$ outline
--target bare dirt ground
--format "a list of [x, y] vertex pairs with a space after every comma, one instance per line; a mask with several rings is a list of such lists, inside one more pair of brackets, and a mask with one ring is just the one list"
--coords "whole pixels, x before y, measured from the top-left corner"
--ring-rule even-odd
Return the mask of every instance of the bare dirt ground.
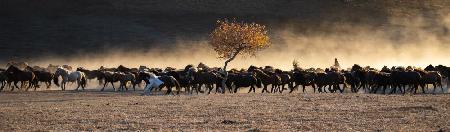
[[291, 131], [323, 131], [327, 130], [350, 131], [429, 131], [450, 130], [450, 94], [428, 95], [385, 95], [340, 93], [330, 94], [304, 94], [300, 93], [290, 94], [246, 94], [242, 93], [236, 94], [226, 94], [165, 96], [161, 95], [149, 96], [139, 96], [142, 91], [132, 92], [98, 92], [98, 90], [88, 90], [83, 92], [69, 91], [53, 91], [21, 92], [6, 92], [0, 93], [0, 131], [17, 131], [68, 130], [72, 131], [85, 130], [125, 130], [188, 131], [274, 131], [282, 130]]

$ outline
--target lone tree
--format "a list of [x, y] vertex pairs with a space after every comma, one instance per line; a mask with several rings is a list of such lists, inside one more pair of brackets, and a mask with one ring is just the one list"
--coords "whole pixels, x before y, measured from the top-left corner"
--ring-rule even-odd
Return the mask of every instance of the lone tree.
[[229, 62], [233, 61], [237, 55], [251, 56], [255, 56], [257, 52], [261, 50], [271, 46], [267, 32], [264, 25], [253, 23], [246, 23], [226, 20], [222, 21], [219, 20], [215, 29], [211, 32], [210, 37], [210, 42], [209, 42], [217, 53], [219, 58], [226, 60], [224, 66], [222, 70], [223, 77], [222, 84], [222, 92], [225, 93], [225, 83], [228, 78], [228, 74], [226, 69]]

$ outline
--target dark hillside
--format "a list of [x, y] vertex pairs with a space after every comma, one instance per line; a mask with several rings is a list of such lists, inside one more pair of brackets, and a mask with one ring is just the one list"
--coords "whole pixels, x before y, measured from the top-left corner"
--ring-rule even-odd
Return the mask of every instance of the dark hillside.
[[44, 55], [55, 54], [69, 55], [73, 53], [86, 52], [94, 52], [98, 53], [110, 48], [145, 49], [172, 46], [176, 40], [202, 40], [213, 27], [216, 20], [222, 18], [235, 18], [246, 21], [254, 21], [266, 24], [270, 27], [271, 31], [282, 30], [287, 27], [292, 28], [300, 33], [338, 32], [338, 30], [326, 25], [343, 24], [361, 25], [384, 28], [391, 26], [389, 20], [393, 17], [414, 17], [421, 16], [427, 18], [427, 21], [433, 22], [443, 13], [449, 13], [450, 1], [446, 0], [354, 0], [212, 0], [85, 0], [1, 0], [0, 5], [0, 59], [6, 60], [14, 56], [21, 58], [31, 58]]

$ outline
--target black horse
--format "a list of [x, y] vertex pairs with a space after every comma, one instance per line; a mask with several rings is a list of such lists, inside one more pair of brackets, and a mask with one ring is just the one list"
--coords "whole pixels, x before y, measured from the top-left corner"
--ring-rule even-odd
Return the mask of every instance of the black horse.
[[306, 86], [311, 86], [314, 90], [314, 94], [316, 91], [316, 89], [315, 80], [317, 76], [318, 75], [314, 72], [310, 72], [302, 70], [295, 70], [293, 73], [292, 77], [295, 85], [294, 85], [290, 87], [290, 92], [288, 93], [292, 93], [296, 87], [297, 88], [300, 84], [303, 88], [303, 93], [307, 92], [306, 91]]
[[[413, 89], [415, 94], [417, 90], [421, 83], [421, 76], [418, 72], [408, 71], [401, 71], [395, 70], [397, 71], [392, 71], [391, 75], [392, 85], [392, 90], [390, 94], [395, 93], [397, 88], [399, 88], [402, 93], [405, 94], [406, 92], [406, 85], [410, 85], [409, 86], [412, 92]], [[424, 87], [422, 87], [422, 92], [425, 93]]]
[[373, 87], [371, 91], [371, 93], [376, 93], [382, 86], [383, 90], [383, 94], [385, 94], [387, 88], [391, 85], [392, 85], [391, 73], [390, 75], [390, 73], [380, 72], [376, 72], [376, 74], [374, 74], [373, 83], [375, 84], [371, 87]]
[[40, 82], [44, 82], [46, 84], [47, 88], [50, 88], [52, 83], [53, 77], [54, 79], [54, 74], [49, 72], [50, 71], [41, 70], [37, 70], [29, 66], [28, 67], [27, 65], [26, 70], [33, 72], [36, 76], [37, 80]]
[[[78, 67], [77, 70], [77, 71], [81, 71], [81, 72], [85, 73], [86, 77], [86, 79], [88, 79], [90, 83], [90, 80], [95, 79], [97, 78], [99, 81], [98, 77], [101, 76], [102, 73], [98, 70], [89, 70], [82, 67]], [[101, 82], [98, 83], [101, 84]]]
[[358, 92], [358, 88], [361, 84], [361, 82], [360, 78], [358, 78], [355, 74], [355, 72], [347, 71], [346, 70], [343, 74], [346, 78], [346, 83], [350, 85], [351, 91], [351, 92], [355, 93]]
[[[333, 93], [334, 92], [337, 90], [338, 90], [342, 93], [344, 90], [339, 88], [341, 87], [338, 85], [344, 82], [341, 82], [346, 80], [342, 80], [342, 77], [339, 72], [331, 71], [330, 71], [326, 73], [317, 73], [317, 78], [316, 76], [315, 82], [319, 90], [317, 91], [321, 92], [326, 92], [326, 91], [325, 87], [328, 86], [328, 90]], [[322, 90], [323, 87], [323, 91]]]
[[250, 72], [254, 72], [254, 73], [258, 79], [260, 79], [263, 86], [263, 88], [262, 93], [266, 92], [270, 93], [267, 88], [269, 84], [270, 85], [272, 86], [272, 90], [271, 90], [273, 93], [273, 89], [277, 88], [279, 87], [281, 83], [281, 79], [278, 75], [274, 74], [269, 75], [269, 74], [266, 73], [259, 69], [252, 69], [254, 70], [250, 70]]
[[293, 80], [291, 75], [292, 74], [286, 71], [283, 71], [279, 69], [275, 69], [275, 74], [277, 74], [280, 78], [281, 82], [279, 86], [280, 87], [279, 92], [282, 93], [285, 89], [285, 85], [288, 85], [288, 87], [292, 87]]
[[10, 66], [9, 66], [5, 72], [8, 79], [8, 81], [14, 82], [14, 84], [13, 88], [10, 90], [12, 91], [14, 90], [14, 86], [17, 88], [20, 88], [17, 86], [17, 82], [18, 84], [19, 80], [22, 84], [22, 88], [24, 86], [25, 82], [28, 82], [28, 85], [27, 90], [33, 86], [34, 86], [35, 89], [35, 91], [38, 85], [38, 80], [36, 76], [33, 72], [29, 71], [23, 71], [16, 67], [12, 65]]
[[231, 90], [233, 86], [234, 88], [234, 93], [237, 93], [238, 89], [242, 87], [250, 87], [250, 90], [247, 92], [249, 93], [253, 91], [255, 93], [256, 90], [255, 87], [261, 88], [261, 83], [254, 74], [250, 73], [229, 73], [227, 81], [227, 87]]

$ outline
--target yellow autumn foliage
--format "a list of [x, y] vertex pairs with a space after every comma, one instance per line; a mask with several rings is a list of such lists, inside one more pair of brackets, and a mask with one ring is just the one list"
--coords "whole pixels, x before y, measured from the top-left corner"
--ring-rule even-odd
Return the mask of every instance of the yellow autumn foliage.
[[257, 53], [256, 52], [263, 49], [271, 46], [271, 45], [267, 31], [264, 25], [253, 23], [247, 23], [237, 22], [233, 21], [231, 22], [227, 20], [221, 21], [217, 21], [217, 26], [214, 31], [210, 34], [210, 43], [214, 49], [217, 53], [219, 58], [226, 59], [234, 59], [235, 56], [239, 54], [253, 56]]

